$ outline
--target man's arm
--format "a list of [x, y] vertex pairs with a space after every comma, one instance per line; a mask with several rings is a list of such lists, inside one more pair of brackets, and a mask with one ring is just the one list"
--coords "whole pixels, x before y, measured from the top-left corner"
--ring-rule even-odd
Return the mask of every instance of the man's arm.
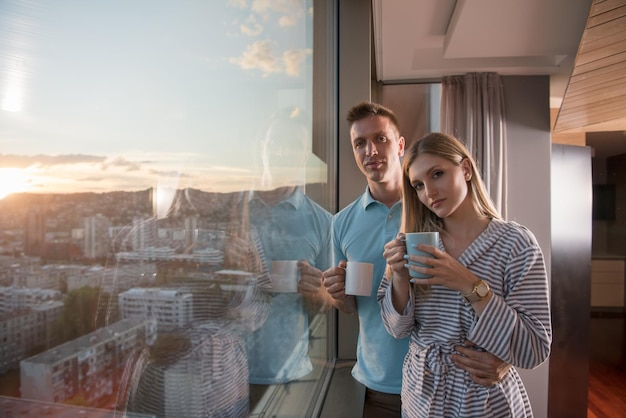
[[452, 354], [451, 358], [458, 367], [468, 372], [474, 382], [484, 386], [489, 387], [500, 381], [508, 372], [511, 366], [492, 354], [487, 352], [475, 350], [471, 348], [473, 343], [467, 341], [465, 346], [456, 346], [455, 349], [461, 354]]
[[309, 311], [314, 312], [321, 310], [328, 310], [332, 305], [331, 299], [323, 285], [323, 275], [322, 271], [306, 262], [305, 260], [300, 260], [299, 264], [300, 274], [300, 280], [298, 286], [298, 291], [304, 298], [305, 306]]
[[346, 261], [342, 260], [337, 267], [332, 267], [323, 273], [323, 279], [324, 285], [330, 297], [330, 300], [333, 306], [342, 311], [349, 314], [353, 314], [357, 312], [356, 298], [354, 296], [345, 294], [345, 273]]

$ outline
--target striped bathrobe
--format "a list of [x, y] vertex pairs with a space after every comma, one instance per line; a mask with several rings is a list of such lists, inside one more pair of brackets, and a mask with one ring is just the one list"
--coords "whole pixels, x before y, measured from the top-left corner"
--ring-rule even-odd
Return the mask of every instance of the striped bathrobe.
[[[403, 365], [402, 399], [403, 417], [532, 417], [532, 411], [525, 388], [515, 367], [530, 369], [537, 367], [548, 358], [552, 337], [547, 274], [542, 253], [532, 232], [517, 223], [493, 219], [485, 230], [464, 252], [457, 260], [489, 285], [494, 294], [479, 319], [470, 305], [460, 295], [458, 291], [435, 285], [428, 287], [426, 291], [414, 286], [407, 306], [402, 315], [398, 314], [391, 302], [391, 280], [382, 280], [378, 295], [383, 322], [388, 332], [396, 338], [410, 337], [409, 351]], [[467, 340], [472, 341], [482, 350], [486, 350], [513, 366], [503, 380], [489, 388], [473, 383], [468, 373], [454, 365], [450, 358], [455, 346]], [[444, 249], [440, 240], [439, 247]]]

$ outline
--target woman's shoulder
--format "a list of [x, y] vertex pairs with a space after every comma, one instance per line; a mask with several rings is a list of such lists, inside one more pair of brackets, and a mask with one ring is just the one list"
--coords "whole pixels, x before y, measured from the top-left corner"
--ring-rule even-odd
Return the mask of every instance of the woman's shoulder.
[[527, 227], [515, 221], [498, 219], [492, 219], [491, 223], [493, 231], [501, 234], [509, 240], [527, 244], [528, 245], [538, 246], [536, 238], [533, 232]]

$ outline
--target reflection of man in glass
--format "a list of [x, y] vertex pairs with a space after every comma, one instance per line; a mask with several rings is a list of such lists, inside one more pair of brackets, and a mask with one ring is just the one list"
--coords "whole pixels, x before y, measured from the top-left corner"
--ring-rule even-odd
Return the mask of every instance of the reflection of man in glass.
[[[300, 110], [296, 108], [287, 111], [274, 119], [261, 141], [263, 169], [263, 184], [249, 195], [244, 205], [249, 209], [249, 227], [260, 240], [265, 265], [271, 275], [272, 260], [298, 260], [300, 276], [296, 293], [279, 293], [269, 290], [265, 296], [269, 305], [269, 315], [261, 327], [247, 335], [246, 340], [251, 387], [250, 392], [250, 407], [253, 408], [269, 385], [285, 383], [305, 376], [313, 370], [308, 354], [309, 342], [309, 318], [324, 305], [325, 291], [322, 286], [322, 273], [329, 265], [331, 214], [304, 194], [303, 188], [304, 171], [311, 144], [307, 127]], [[225, 250], [225, 266], [235, 268], [250, 261], [241, 259], [241, 255], [247, 253], [237, 250], [245, 244], [230, 240]]]

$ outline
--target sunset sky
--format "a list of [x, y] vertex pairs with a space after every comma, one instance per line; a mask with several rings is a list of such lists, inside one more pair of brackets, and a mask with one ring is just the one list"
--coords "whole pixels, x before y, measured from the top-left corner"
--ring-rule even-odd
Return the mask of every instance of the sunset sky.
[[[136, 190], [163, 185], [167, 187], [194, 187], [209, 191], [228, 191], [250, 187], [257, 177], [258, 141], [266, 130], [268, 117], [279, 108], [287, 106], [310, 107], [305, 97], [310, 97], [312, 46], [310, 2], [295, 0], [180, 1], [124, 0], [91, 1], [75, 0], [0, 0], [0, 197], [15, 191], [68, 193], [89, 191]], [[312, 157], [311, 170], [323, 171], [323, 164]]]

